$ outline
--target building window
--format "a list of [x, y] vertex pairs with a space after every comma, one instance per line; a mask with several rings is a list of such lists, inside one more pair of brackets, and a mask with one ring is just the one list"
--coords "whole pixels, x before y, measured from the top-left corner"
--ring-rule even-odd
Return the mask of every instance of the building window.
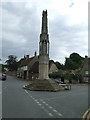
[[85, 71], [85, 75], [88, 75], [88, 71]]
[[88, 77], [84, 77], [84, 82], [88, 83]]

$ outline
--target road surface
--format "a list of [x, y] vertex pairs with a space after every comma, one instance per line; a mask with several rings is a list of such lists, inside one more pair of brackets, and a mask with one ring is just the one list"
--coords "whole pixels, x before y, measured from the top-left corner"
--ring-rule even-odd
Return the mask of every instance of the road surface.
[[32, 91], [26, 90], [22, 88], [23, 86], [29, 83], [29, 81], [24, 80], [15, 78], [15, 77], [8, 76], [6, 81], [3, 81], [2, 84], [2, 117], [5, 118], [82, 118], [83, 115], [86, 110], [87, 110], [88, 106], [88, 85], [72, 85], [72, 89], [71, 90], [67, 90], [56, 92], [37, 91]]

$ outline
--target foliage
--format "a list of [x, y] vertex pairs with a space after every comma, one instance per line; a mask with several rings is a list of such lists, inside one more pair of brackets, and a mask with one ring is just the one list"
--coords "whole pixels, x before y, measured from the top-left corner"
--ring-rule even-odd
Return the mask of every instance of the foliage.
[[82, 58], [78, 53], [73, 53], [71, 54], [70, 55], [70, 59], [73, 61], [79, 63], [77, 62], [81, 62]]
[[64, 69], [64, 65], [60, 63], [57, 61], [55, 63], [58, 69], [62, 69], [63, 70]]
[[57, 71], [59, 72], [54, 72], [49, 74], [50, 79], [51, 78], [55, 78], [54, 79], [63, 77], [63, 71], [61, 70]]
[[17, 57], [13, 55], [9, 55], [8, 58], [9, 59], [5, 61], [7, 62], [5, 62], [7, 66], [7, 68], [11, 71], [17, 70]]
[[74, 73], [70, 70], [64, 71], [66, 70], [58, 70], [60, 71], [49, 74], [49, 77], [52, 78], [57, 79], [63, 77], [67, 80], [70, 81], [74, 81], [72, 80], [78, 81], [78, 79], [80, 83], [82, 79], [80, 74], [78, 73]]
[[65, 63], [66, 70], [67, 69], [73, 69], [74, 70], [80, 68], [83, 62], [83, 59], [80, 55], [76, 53], [72, 53], [72, 55], [71, 53], [69, 58], [66, 58]]
[[76, 69], [77, 67], [77, 66], [70, 58], [66, 58], [65, 67], [68, 69]]

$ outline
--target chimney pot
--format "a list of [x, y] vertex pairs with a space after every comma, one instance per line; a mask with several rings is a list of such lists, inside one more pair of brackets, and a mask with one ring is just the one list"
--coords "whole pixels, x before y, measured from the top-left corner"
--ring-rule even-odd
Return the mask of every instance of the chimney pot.
[[85, 58], [88, 58], [87, 54], [86, 56], [85, 54]]
[[27, 55], [27, 59], [29, 59], [29, 55]]
[[36, 56], [37, 55], [36, 50], [34, 54]]
[[24, 54], [24, 59], [25, 61], [26, 57]]

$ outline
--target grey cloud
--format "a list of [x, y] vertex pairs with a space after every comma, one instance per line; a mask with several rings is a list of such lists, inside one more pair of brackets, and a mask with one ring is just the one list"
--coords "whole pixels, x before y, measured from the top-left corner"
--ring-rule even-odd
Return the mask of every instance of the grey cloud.
[[[16, 45], [17, 47], [19, 43], [19, 51], [21, 50], [22, 52], [23, 54], [24, 52], [24, 51], [28, 53], [30, 50], [31, 54], [33, 54], [32, 51], [33, 53], [34, 49], [38, 52], [38, 50], [36, 49], [38, 45], [37, 42], [38, 44], [38, 37], [39, 31], [38, 33], [39, 24], [37, 24], [38, 22], [38, 18], [36, 22], [35, 21], [37, 17], [36, 11], [34, 12], [33, 10], [29, 11], [25, 10], [22, 12], [23, 11], [19, 11], [21, 15], [19, 18], [19, 16], [16, 18], [20, 20], [19, 26], [16, 26], [15, 25], [16, 28], [13, 28], [13, 26], [9, 29], [7, 18], [5, 22], [6, 22], [6, 25], [4, 30], [2, 30], [7, 32], [5, 33], [9, 33], [11, 34], [11, 38], [10, 38], [12, 41], [10, 42], [13, 42], [14, 39], [14, 42], [16, 38], [17, 45]], [[5, 41], [5, 45], [3, 47], [3, 57], [4, 55], [9, 54], [10, 54], [10, 51], [13, 51], [13, 53], [15, 53], [14, 50], [15, 50], [15, 44], [13, 48], [10, 46], [8, 45], [10, 45], [9, 40], [7, 43], [7, 39], [8, 39], [7, 37], [6, 39], [3, 39], [3, 44]], [[16, 16], [19, 13], [14, 10], [16, 10], [15, 5], [13, 9], [12, 4], [8, 3], [9, 4], [5, 4], [3, 8], [4, 9], [8, 11], [9, 12], [13, 15], [14, 11]], [[22, 39], [18, 40], [20, 37], [21, 34], [27, 41], [27, 43], [23, 45], [22, 42], [23, 37]], [[5, 54], [4, 49], [7, 49], [8, 51], [9, 52]], [[3, 37], [5, 37], [5, 34], [3, 34]], [[18, 27], [19, 27], [19, 30], [17, 30], [17, 28]], [[14, 35], [12, 38], [12, 34]], [[36, 24], [36, 25], [34, 24], [35, 22]], [[21, 48], [23, 49], [20, 49], [20, 46]], [[8, 34], [7, 36], [8, 38]], [[19, 52], [17, 53], [19, 54]], [[8, 6], [10, 7], [7, 7]], [[21, 42], [21, 45], [20, 44]], [[13, 44], [12, 45], [13, 47]]]
[[[41, 26], [41, 19], [39, 14], [42, 14], [42, 11], [38, 11], [38, 7], [36, 4], [32, 4], [32, 6], [31, 8], [27, 8], [26, 5], [27, 4], [26, 2], [22, 3], [16, 2], [18, 3], [13, 3], [7, 2], [9, 3], [3, 3], [3, 26], [3, 47], [2, 45], [3, 51], [3, 57], [4, 59], [8, 57], [7, 56], [11, 54], [11, 53], [16, 55], [19, 59], [20, 58], [25, 54], [30, 54], [30, 56], [33, 56], [35, 50], [36, 50], [38, 54], [39, 49], [39, 38]], [[53, 20], [48, 18], [49, 26], [50, 44], [50, 58], [55, 60], [64, 61], [67, 56], [71, 53], [74, 52], [78, 52], [83, 55], [84, 54], [83, 50], [84, 51], [86, 52], [87, 48], [86, 49], [87, 42], [84, 41], [87, 39], [85, 32], [86, 34], [87, 32], [87, 26], [86, 24], [80, 25], [76, 26], [78, 25], [69, 26], [68, 23], [68, 16], [62, 15], [56, 15]], [[50, 16], [50, 11], [48, 10], [49, 18]], [[25, 40], [25, 43], [22, 41]]]
[[[70, 56], [68, 55], [72, 53], [72, 52], [76, 52], [80, 54], [81, 55], [85, 56], [85, 54], [89, 52], [87, 51], [88, 47], [87, 49], [88, 45], [87, 47], [88, 42], [88, 38], [86, 37], [87, 35], [87, 25], [81, 25], [75, 26], [77, 25], [72, 26], [68, 26], [67, 22], [66, 22], [64, 17], [63, 16], [61, 20], [58, 16], [58, 19], [53, 21], [53, 26], [51, 22], [50, 24], [51, 27], [50, 30], [51, 35], [50, 33], [51, 48], [50, 52], [53, 59], [57, 58], [59, 60], [60, 58], [61, 62], [64, 61], [66, 56]], [[61, 59], [62, 57], [63, 55], [63, 60]]]

